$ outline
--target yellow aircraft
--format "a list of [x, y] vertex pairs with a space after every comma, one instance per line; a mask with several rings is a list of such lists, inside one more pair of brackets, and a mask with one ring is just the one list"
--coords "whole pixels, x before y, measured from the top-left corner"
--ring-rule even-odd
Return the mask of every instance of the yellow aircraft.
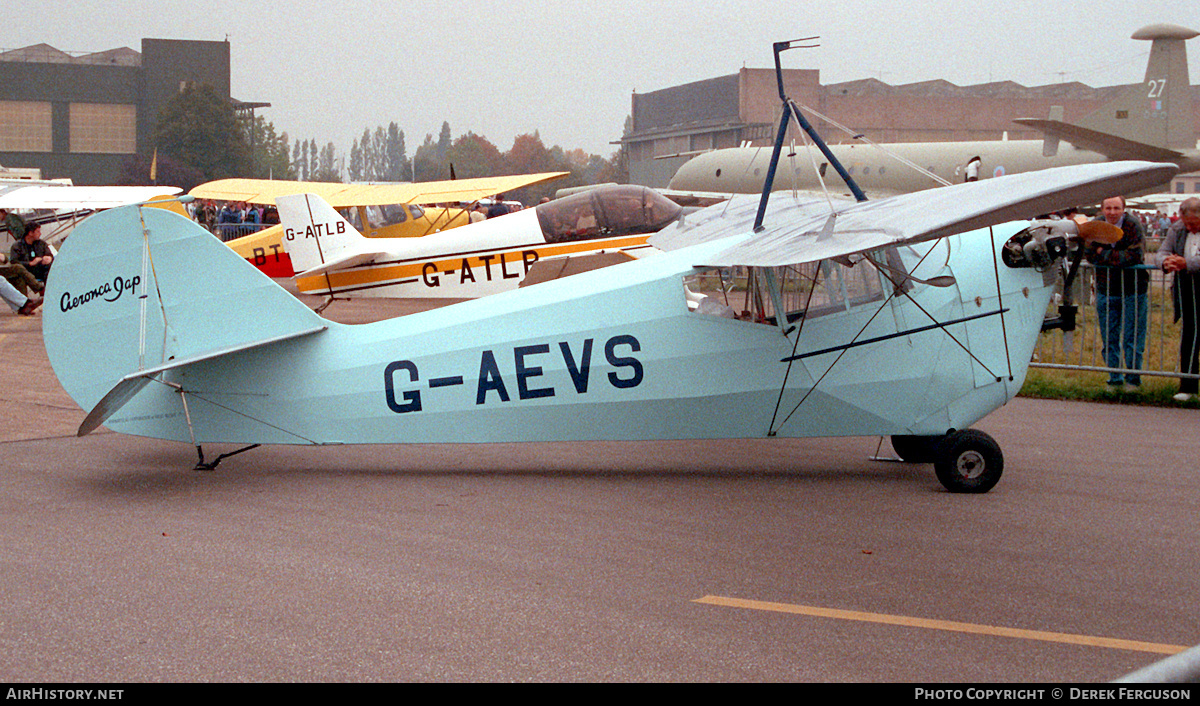
[[[277, 197], [303, 193], [316, 194], [342, 213], [365, 237], [417, 237], [468, 224], [470, 220], [466, 209], [444, 206], [430, 208], [435, 204], [472, 203], [484, 198], [513, 191], [526, 186], [563, 177], [568, 172], [550, 172], [524, 175], [499, 176], [401, 184], [353, 184], [245, 179], [225, 179], [202, 184], [188, 193], [195, 198], [263, 204], [274, 204]], [[290, 257], [282, 245], [283, 229], [277, 225], [230, 241], [227, 245], [270, 277], [291, 277], [295, 274]]]

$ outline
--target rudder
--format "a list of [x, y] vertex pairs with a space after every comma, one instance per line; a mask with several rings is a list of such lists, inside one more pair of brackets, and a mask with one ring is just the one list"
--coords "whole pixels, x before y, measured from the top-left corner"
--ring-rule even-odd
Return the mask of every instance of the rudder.
[[84, 410], [91, 410], [123, 379], [135, 373], [182, 361], [316, 330], [327, 323], [201, 227], [168, 210], [130, 206], [97, 213], [78, 226], [60, 250], [47, 284], [43, 332], [48, 358], [63, 387]]
[[359, 252], [366, 239], [343, 217], [317, 194], [297, 194], [278, 197], [276, 201], [283, 230], [283, 243], [298, 274], [307, 272], [326, 264], [333, 263]]

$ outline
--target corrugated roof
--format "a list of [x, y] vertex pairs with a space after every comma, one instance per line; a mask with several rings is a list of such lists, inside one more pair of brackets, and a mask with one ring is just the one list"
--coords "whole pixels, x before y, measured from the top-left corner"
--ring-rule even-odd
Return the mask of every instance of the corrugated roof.
[[105, 65], [141, 66], [141, 53], [126, 47], [90, 53], [78, 53], [73, 55], [44, 43], [40, 43], [0, 52], [0, 61], [35, 63], [55, 63]]

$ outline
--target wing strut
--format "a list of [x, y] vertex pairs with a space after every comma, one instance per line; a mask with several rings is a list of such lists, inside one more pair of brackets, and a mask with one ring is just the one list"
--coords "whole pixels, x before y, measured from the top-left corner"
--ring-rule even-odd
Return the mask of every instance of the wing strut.
[[[797, 354], [796, 350], [803, 330], [803, 318], [795, 340], [792, 354], [780, 361], [788, 364], [767, 437], [774, 437], [778, 431], [804, 403], [849, 349], [911, 334], [940, 329], [998, 382], [1002, 380], [966, 346], [948, 330], [948, 326], [990, 316], [1000, 315], [1003, 323], [1003, 314], [1008, 310], [1001, 308], [993, 311], [944, 322], [940, 322], [917, 302], [911, 295], [896, 282], [886, 268], [876, 267], [878, 271], [895, 285], [892, 292], [856, 334], [849, 343], [821, 350]], [[813, 356], [836, 352], [838, 356], [779, 424], [775, 425], [784, 390], [794, 361]], [[933, 322], [929, 325], [918, 327], [871, 339], [858, 340], [879, 314], [883, 312], [898, 294], [902, 294]], [[931, 248], [911, 269], [915, 270], [935, 249]], [[778, 312], [776, 316], [787, 316]], [[1012, 379], [1010, 362], [1010, 380]], [[875, 264], [874, 260], [866, 258]]]

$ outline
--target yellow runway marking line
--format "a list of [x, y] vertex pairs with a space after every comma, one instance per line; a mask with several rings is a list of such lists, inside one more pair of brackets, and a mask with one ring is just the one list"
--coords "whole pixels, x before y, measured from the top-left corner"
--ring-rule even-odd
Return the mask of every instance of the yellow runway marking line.
[[1185, 646], [1031, 630], [940, 620], [823, 608], [819, 607], [759, 601], [709, 595], [693, 601], [702, 604], [848, 620], [948, 631], [1025, 639], [1171, 655], [1189, 649]]

